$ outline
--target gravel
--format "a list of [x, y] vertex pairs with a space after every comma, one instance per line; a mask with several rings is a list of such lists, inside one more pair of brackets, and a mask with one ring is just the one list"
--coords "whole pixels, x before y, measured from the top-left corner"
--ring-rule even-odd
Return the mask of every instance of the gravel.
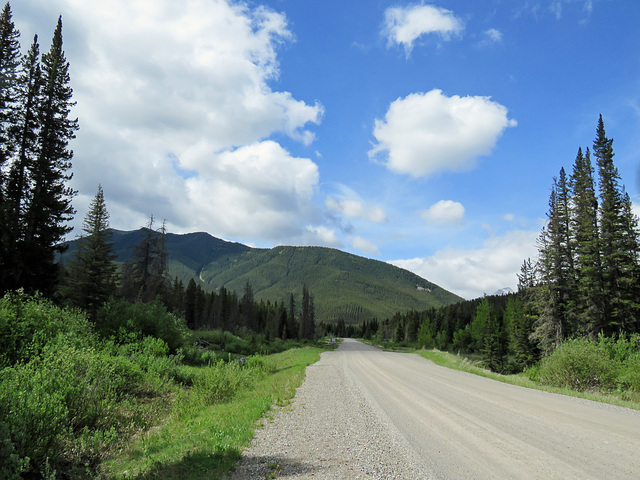
[[276, 410], [272, 421], [268, 421], [264, 427], [257, 430], [253, 441], [230, 478], [234, 480], [276, 478], [299, 479], [317, 478], [326, 479], [406, 479], [429, 478], [425, 473], [426, 468], [413, 452], [406, 440], [360, 386], [345, 365], [345, 358], [342, 345], [337, 351], [323, 353], [319, 362], [307, 368], [305, 381], [298, 389], [294, 400], [290, 406]]

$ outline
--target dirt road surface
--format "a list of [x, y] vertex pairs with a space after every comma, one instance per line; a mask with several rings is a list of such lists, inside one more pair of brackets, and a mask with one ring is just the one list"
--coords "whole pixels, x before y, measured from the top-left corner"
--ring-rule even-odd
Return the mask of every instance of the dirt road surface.
[[376, 348], [348, 339], [336, 351], [324, 353], [320, 361], [307, 369], [307, 376], [290, 409], [278, 412], [273, 421], [257, 431], [254, 441], [233, 476], [233, 480], [260, 478], [315, 479], [594, 479], [640, 479], [640, 414], [632, 410], [509, 385], [441, 367], [414, 354], [386, 353]]

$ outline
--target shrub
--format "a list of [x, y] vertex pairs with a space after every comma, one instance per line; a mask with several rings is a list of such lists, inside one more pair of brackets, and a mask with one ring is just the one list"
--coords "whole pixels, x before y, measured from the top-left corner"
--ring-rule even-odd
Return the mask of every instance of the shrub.
[[141, 303], [132, 304], [124, 300], [110, 300], [97, 312], [96, 328], [99, 332], [108, 337], [113, 336], [123, 343], [129, 341], [132, 334], [142, 337], [149, 336], [161, 339], [167, 344], [171, 352], [175, 352], [186, 344], [189, 334], [185, 321], [167, 311], [165, 306], [158, 302], [149, 304]]
[[540, 363], [538, 374], [540, 383], [582, 391], [587, 390], [602, 389], [607, 390], [615, 388], [617, 375], [621, 364], [616, 360], [611, 358], [606, 348], [601, 344], [581, 338], [566, 341]]
[[19, 454], [16, 452], [15, 447], [11, 438], [9, 426], [5, 422], [0, 422], [0, 479], [7, 480], [19, 480], [22, 478], [20, 474], [27, 471], [29, 462], [28, 458], [21, 458]]
[[636, 392], [640, 392], [640, 353], [638, 353], [629, 358], [623, 363], [618, 380], [619, 386], [624, 389], [632, 390]]
[[199, 376], [194, 380], [194, 390], [198, 398], [208, 404], [214, 404], [226, 401], [232, 398], [241, 388], [250, 386], [253, 382], [249, 368], [244, 370], [238, 362], [225, 363], [220, 360], [211, 366], [203, 370]]
[[7, 293], [0, 300], [0, 367], [27, 361], [34, 356], [38, 355], [49, 341], [61, 334], [66, 334], [69, 341], [79, 346], [84, 345], [89, 345], [95, 341], [92, 327], [85, 314], [81, 312], [57, 307], [50, 301], [37, 294], [33, 296], [17, 293]]

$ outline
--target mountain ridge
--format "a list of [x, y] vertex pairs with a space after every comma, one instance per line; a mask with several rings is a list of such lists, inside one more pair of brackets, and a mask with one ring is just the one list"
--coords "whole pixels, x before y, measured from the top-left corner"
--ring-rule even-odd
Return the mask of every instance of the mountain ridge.
[[[223, 287], [241, 294], [249, 282], [256, 300], [288, 303], [291, 293], [298, 303], [303, 284], [306, 284], [314, 299], [317, 321], [333, 322], [343, 320], [347, 323], [359, 323], [365, 320], [389, 318], [399, 311], [422, 310], [458, 302], [460, 297], [409, 271], [382, 261], [371, 259], [328, 247], [282, 245], [271, 248], [256, 248], [220, 239], [205, 232], [195, 232], [183, 234], [166, 233], [169, 275], [186, 283], [192, 278], [205, 290], [218, 290]], [[126, 231], [112, 229], [116, 261], [122, 263], [131, 259], [134, 247], [145, 236], [145, 229]], [[65, 257], [73, 253], [74, 242], [70, 242], [70, 248]]]

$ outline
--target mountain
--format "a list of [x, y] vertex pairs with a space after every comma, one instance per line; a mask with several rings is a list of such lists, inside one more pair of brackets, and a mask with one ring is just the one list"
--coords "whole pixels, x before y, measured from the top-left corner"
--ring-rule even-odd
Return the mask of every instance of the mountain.
[[504, 287], [494, 292], [492, 295], [495, 296], [509, 295], [515, 293], [513, 289], [509, 287]]
[[[192, 277], [207, 291], [224, 287], [241, 295], [248, 281], [251, 286], [256, 300], [287, 302], [292, 292], [299, 305], [303, 283], [313, 296], [317, 321], [331, 322], [342, 319], [349, 323], [357, 323], [374, 318], [382, 319], [389, 318], [399, 311], [420, 310], [456, 303], [462, 298], [413, 273], [387, 263], [358, 256], [330, 248], [281, 246], [269, 249], [261, 249], [222, 240], [203, 232], [184, 234], [166, 234], [165, 241], [168, 253], [169, 274], [187, 283]], [[134, 231], [113, 231], [114, 249], [118, 262], [125, 262], [131, 258], [134, 246], [145, 236], [145, 229]], [[65, 258], [72, 254], [76, 242], [71, 242]]]

